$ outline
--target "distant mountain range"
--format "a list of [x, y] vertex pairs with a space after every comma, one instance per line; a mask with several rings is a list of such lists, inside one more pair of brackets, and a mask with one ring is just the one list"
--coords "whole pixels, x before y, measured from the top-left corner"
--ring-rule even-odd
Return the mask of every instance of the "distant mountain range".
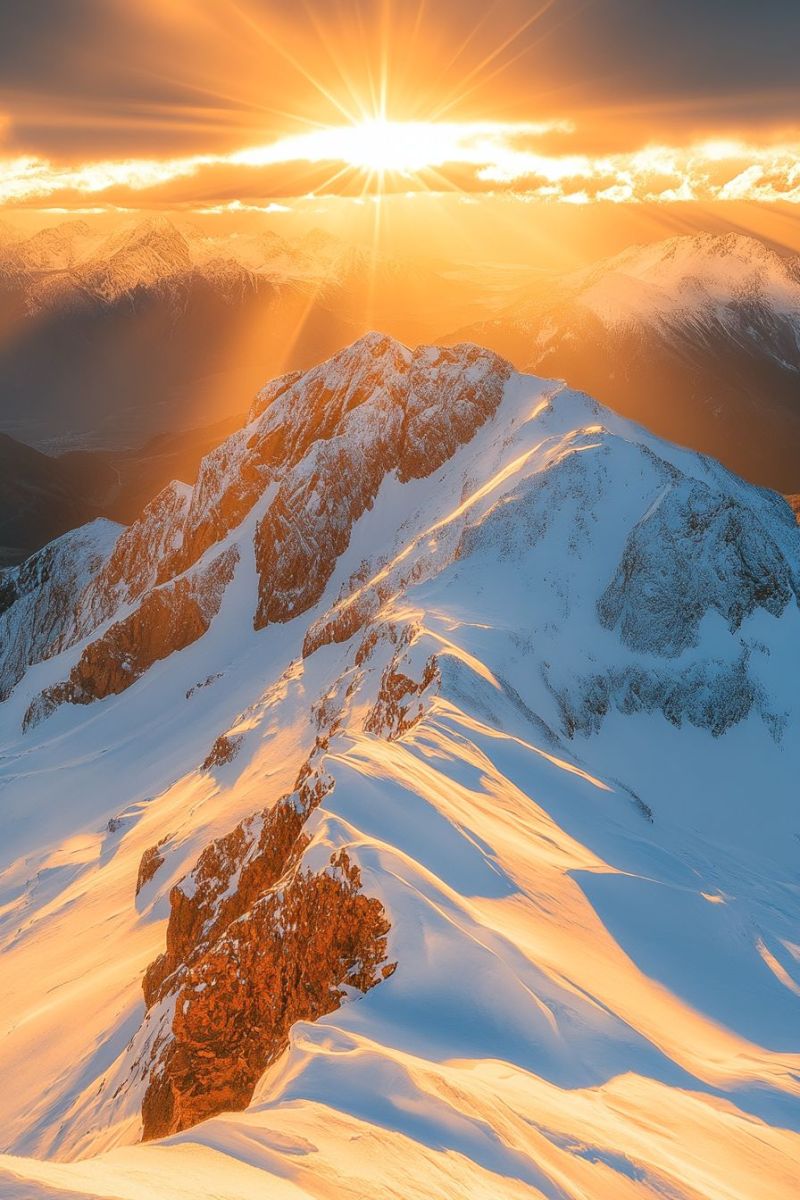
[[0, 493], [0, 562], [15, 562], [54, 534], [98, 513], [127, 522], [150, 495], [174, 477], [192, 483], [201, 455], [236, 425], [264, 374], [307, 367], [375, 324], [407, 339], [486, 344], [524, 369], [566, 380], [667, 437], [715, 456], [740, 475], [787, 493], [800, 493], [800, 261], [739, 234], [686, 236], [641, 246], [569, 275], [461, 264], [379, 258], [317, 230], [294, 242], [269, 231], [211, 237], [190, 225], [161, 217], [129, 222], [102, 236], [84, 221], [68, 221], [24, 239], [5, 226], [0, 232], [0, 426], [9, 436], [54, 454], [82, 452], [42, 471], [48, 463], [20, 451]]
[[487, 310], [474, 280], [471, 288], [445, 264], [398, 261], [373, 255], [317, 230], [291, 242], [270, 231], [212, 237], [190, 225], [159, 217], [125, 223], [110, 234], [100, 235], [85, 221], [68, 221], [24, 239], [0, 230], [0, 429], [42, 450], [135, 448], [156, 434], [196, 428], [242, 413], [265, 374], [307, 366], [344, 345], [372, 325], [388, 325], [401, 335], [414, 338], [436, 326], [436, 333]]
[[0, 429], [43, 450], [74, 448], [129, 449], [160, 433], [203, 426], [243, 411], [263, 372], [263, 359], [309, 355], [333, 349], [353, 337], [353, 330], [324, 302], [329, 262], [286, 247], [279, 238], [256, 237], [232, 243], [243, 262], [206, 239], [161, 218], [130, 224], [101, 239], [83, 222], [67, 222], [20, 242], [5, 238], [0, 250], [0, 383], [2, 387]]
[[562, 378], [592, 393], [620, 413], [643, 422], [662, 435], [718, 457], [733, 470], [758, 483], [786, 491], [800, 491], [800, 257], [783, 256], [757, 240], [743, 235], [701, 235], [633, 247], [588, 269], [564, 276], [540, 276], [506, 313], [460, 329], [447, 340], [477, 340], [510, 357], [519, 367]]
[[[0, 565], [15, 563], [57, 534], [99, 514], [127, 522], [171, 478], [193, 481], [200, 458], [238, 423], [266, 373], [309, 365], [346, 344], [371, 323], [388, 325], [413, 340], [486, 310], [486, 293], [449, 265], [382, 259], [316, 229], [291, 242], [270, 230], [210, 237], [190, 224], [159, 217], [127, 222], [105, 234], [83, 220], [65, 221], [23, 239], [8, 224], [0, 225], [0, 430], [5, 430], [4, 457], [10, 464], [0, 488]], [[508, 291], [501, 271], [496, 284], [500, 298]], [[50, 456], [28, 452], [27, 444]]]

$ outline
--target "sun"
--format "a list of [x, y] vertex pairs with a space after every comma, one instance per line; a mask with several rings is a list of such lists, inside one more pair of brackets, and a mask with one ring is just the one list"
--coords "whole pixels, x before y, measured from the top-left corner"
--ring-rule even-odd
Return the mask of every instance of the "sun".
[[376, 175], [394, 174], [410, 175], [446, 162], [454, 151], [453, 130], [449, 127], [427, 122], [394, 121], [383, 117], [372, 117], [351, 125], [328, 130], [326, 140], [335, 158], [355, 168]]

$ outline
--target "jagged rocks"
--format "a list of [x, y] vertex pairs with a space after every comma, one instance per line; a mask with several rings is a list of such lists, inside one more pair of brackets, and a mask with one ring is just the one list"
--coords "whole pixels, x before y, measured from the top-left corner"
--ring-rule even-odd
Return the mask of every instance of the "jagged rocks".
[[[332, 780], [308, 761], [299, 773], [293, 793], [281, 798], [272, 808], [253, 815], [226, 835], [207, 846], [189, 877], [173, 888], [170, 898], [171, 910], [164, 953], [149, 966], [143, 984], [146, 1002], [149, 1008], [162, 997], [165, 981], [202, 951], [204, 943], [214, 940], [297, 861], [307, 844], [301, 835], [305, 819], [333, 786]], [[326, 741], [318, 741], [316, 753], [324, 752]]]
[[313, 1020], [338, 1008], [348, 988], [367, 992], [395, 969], [386, 962], [386, 938], [389, 928], [381, 903], [362, 894], [360, 873], [344, 851], [338, 852], [323, 872], [299, 871], [279, 889], [269, 893], [227, 929], [225, 935], [189, 968], [176, 997], [171, 1037], [147, 1088], [141, 1110], [145, 1140], [185, 1129], [217, 1113], [245, 1107], [261, 1074], [285, 1049], [290, 1028], [297, 1020]]
[[[80, 574], [60, 569], [52, 574], [63, 593], [40, 605], [21, 577], [5, 573], [0, 584], [0, 619], [10, 632], [0, 646], [0, 699], [29, 666], [103, 630], [84, 650], [69, 679], [51, 686], [27, 708], [26, 727], [65, 701], [81, 703], [125, 690], [150, 664], [201, 636], [208, 624], [203, 604], [194, 605], [197, 577], [189, 574], [195, 566], [207, 578], [209, 550], [241, 526], [258, 500], [264, 503], [254, 537], [259, 582], [254, 627], [290, 620], [317, 602], [350, 538], [354, 523], [371, 507], [386, 476], [394, 472], [403, 482], [434, 473], [497, 409], [511, 368], [502, 358], [474, 346], [408, 348], [383, 335], [369, 334], [312, 370], [283, 376], [266, 387], [253, 403], [252, 420], [203, 459], [194, 488], [175, 481], [162, 491], [125, 532], [106, 523], [101, 554], [90, 556]], [[158, 229], [145, 241], [148, 253], [159, 254], [168, 241]], [[347, 626], [364, 614], [351, 612], [344, 618]]]
[[800, 577], [796, 563], [777, 540], [783, 519], [791, 536], [796, 533], [789, 509], [775, 496], [770, 531], [756, 517], [752, 509], [700, 482], [683, 479], [664, 491], [630, 533], [616, 574], [598, 603], [598, 613], [603, 626], [619, 629], [623, 642], [634, 650], [668, 656], [677, 655], [695, 643], [700, 620], [713, 609], [736, 631], [745, 617], [760, 607], [777, 617], [800, 592]]
[[217, 737], [202, 764], [201, 769], [205, 771], [211, 770], [215, 766], [225, 765], [235, 758], [242, 744], [243, 736], [231, 736], [223, 734]]
[[256, 629], [277, 621], [285, 621], [305, 611], [319, 599], [339, 557], [348, 546], [353, 523], [370, 507], [388, 470], [393, 466], [394, 444], [400, 432], [400, 413], [390, 409], [383, 420], [365, 421], [360, 410], [347, 423], [341, 436], [317, 445], [308, 457], [286, 477], [256, 533], [256, 564], [260, 581], [258, 606], [255, 619]]
[[142, 856], [138, 872], [135, 894], [137, 897], [149, 881], [150, 882], [163, 864], [165, 859], [161, 851], [168, 838], [164, 837], [155, 844], [147, 849]]
[[[426, 661], [419, 680], [412, 678], [400, 665], [407, 666], [408, 647], [417, 635], [413, 627], [407, 627], [400, 639], [400, 645], [382, 675], [376, 701], [365, 718], [364, 729], [392, 741], [398, 739], [422, 719], [425, 711], [422, 696], [439, 677], [439, 670], [436, 658], [432, 655]], [[371, 652], [369, 634], [359, 650], [366, 651], [367, 657]], [[356, 662], [365, 660], [360, 653]]]
[[217, 1113], [246, 1106], [260, 1075], [285, 1047], [292, 1023], [316, 1018], [339, 1007], [348, 987], [364, 993], [390, 974], [396, 965], [387, 963], [388, 922], [380, 901], [363, 895], [360, 872], [344, 850], [334, 853], [323, 870], [303, 869], [301, 861], [309, 842], [303, 824], [334, 783], [314, 761], [328, 745], [323, 738], [297, 778], [295, 791], [206, 847], [190, 877], [172, 890], [166, 952], [152, 963], [142, 983], [147, 1007], [143, 1041], [151, 1056], [140, 1066], [148, 1080], [141, 1110], [145, 1140], [185, 1129]]
[[206, 632], [221, 603], [223, 591], [232, 578], [239, 551], [230, 547], [194, 576], [183, 576], [170, 585], [148, 592], [139, 606], [124, 619], [112, 625], [98, 638], [86, 646], [66, 681], [47, 688], [30, 706], [25, 718], [26, 727], [45, 716], [61, 703], [86, 704], [126, 690], [154, 663], [191, 644]]
[[754, 711], [758, 712], [777, 741], [782, 734], [784, 719], [767, 707], [763, 692], [748, 670], [748, 657], [745, 652], [733, 663], [711, 660], [693, 664], [681, 669], [650, 669], [634, 666], [591, 676], [560, 690], [552, 688], [559, 710], [564, 731], [569, 738], [579, 734], [586, 736], [597, 733], [605, 717], [612, 708], [623, 714], [660, 712], [676, 728], [686, 723], [708, 731], [715, 737], [719, 737]]
[[180, 542], [182, 529], [193, 490], [182, 482], [172, 481], [146, 506], [137, 520], [121, 533], [108, 560], [84, 593], [81, 603], [80, 625], [82, 633], [87, 633], [114, 614], [121, 605], [133, 603], [156, 583], [160, 562]]
[[[447, 350], [420, 346], [413, 354], [397, 344], [374, 336], [359, 343], [358, 370], [339, 399], [340, 421], [332, 424], [330, 376], [315, 381], [324, 413], [315, 432], [327, 434], [284, 476], [275, 497], [256, 532], [256, 559], [260, 582], [255, 628], [291, 619], [318, 601], [341, 553], [348, 547], [353, 524], [372, 503], [385, 476], [395, 469], [401, 481], [423, 477], [438, 469], [496, 411], [511, 367], [496, 355], [468, 345]], [[381, 364], [384, 374], [376, 380], [370, 374], [374, 362]], [[306, 386], [306, 378], [289, 391]]]
[[234, 433], [206, 456], [201, 462], [198, 475], [181, 528], [173, 546], [160, 560], [157, 575], [158, 582], [163, 582], [188, 569], [212, 546], [222, 539], [243, 520], [259, 496], [269, 484], [270, 461], [252, 449], [252, 439], [247, 428]]
[[97, 520], [50, 543], [19, 566], [3, 572], [0, 578], [0, 701], [5, 699], [30, 665], [57, 652], [74, 639], [78, 617], [80, 596], [88, 584], [102, 568], [120, 531], [120, 526], [105, 520]]
[[257, 394], [252, 403], [248, 413], [248, 423], [251, 423], [258, 418], [277, 400], [302, 377], [303, 372], [298, 370], [280, 376], [267, 383]]
[[504, 386], [511, 372], [511, 365], [492, 352], [471, 344], [460, 344], [449, 348], [421, 346], [415, 352], [410, 371], [403, 447], [398, 473], [402, 481], [429, 476], [447, 461], [459, 446], [470, 440], [476, 431], [496, 410], [502, 398]]

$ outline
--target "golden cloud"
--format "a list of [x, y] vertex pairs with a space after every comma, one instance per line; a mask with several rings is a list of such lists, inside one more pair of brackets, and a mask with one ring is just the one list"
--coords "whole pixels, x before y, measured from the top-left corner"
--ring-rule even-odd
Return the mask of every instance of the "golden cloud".
[[[80, 164], [58, 164], [30, 155], [0, 161], [0, 205], [28, 204], [64, 195], [92, 198], [112, 193], [162, 191], [166, 186], [180, 184], [184, 193], [193, 191], [209, 212], [229, 210], [231, 205], [257, 207], [258, 181], [266, 175], [271, 188], [264, 196], [303, 194], [307, 188], [292, 192], [291, 169], [299, 164], [317, 169], [313, 191], [364, 194], [384, 191], [455, 190], [470, 192], [510, 190], [530, 198], [571, 203], [660, 203], [738, 200], [800, 203], [800, 144], [760, 146], [737, 140], [707, 141], [686, 147], [650, 146], [629, 152], [602, 155], [539, 152], [534, 143], [547, 133], [571, 131], [569, 122], [527, 123], [477, 122], [392, 122], [378, 119], [336, 127], [326, 127], [231, 152], [166, 158], [132, 158]], [[287, 185], [277, 183], [285, 167]]]

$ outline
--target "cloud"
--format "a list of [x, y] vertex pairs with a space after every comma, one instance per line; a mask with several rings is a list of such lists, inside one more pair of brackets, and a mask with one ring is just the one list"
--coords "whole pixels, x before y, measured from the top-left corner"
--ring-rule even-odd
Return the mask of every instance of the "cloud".
[[369, 122], [323, 128], [224, 153], [157, 158], [127, 158], [64, 166], [30, 154], [0, 161], [0, 205], [84, 206], [102, 201], [119, 206], [150, 201], [156, 206], [174, 202], [193, 205], [204, 212], [281, 211], [287, 207], [279, 201], [311, 194], [371, 195], [385, 192], [458, 191], [468, 195], [507, 190], [534, 199], [580, 204], [594, 201], [607, 204], [736, 201], [800, 203], [800, 143], [762, 146], [729, 138], [706, 139], [688, 146], [652, 145], [616, 154], [546, 153], [536, 147], [552, 133], [567, 134], [573, 129], [567, 122]]
[[197, 207], [194, 211], [200, 215], [214, 215], [244, 213], [253, 213], [268, 214], [287, 213], [292, 211], [291, 206], [272, 201], [265, 204], [257, 204], [245, 203], [239, 200], [234, 200], [229, 202], [215, 205]]

